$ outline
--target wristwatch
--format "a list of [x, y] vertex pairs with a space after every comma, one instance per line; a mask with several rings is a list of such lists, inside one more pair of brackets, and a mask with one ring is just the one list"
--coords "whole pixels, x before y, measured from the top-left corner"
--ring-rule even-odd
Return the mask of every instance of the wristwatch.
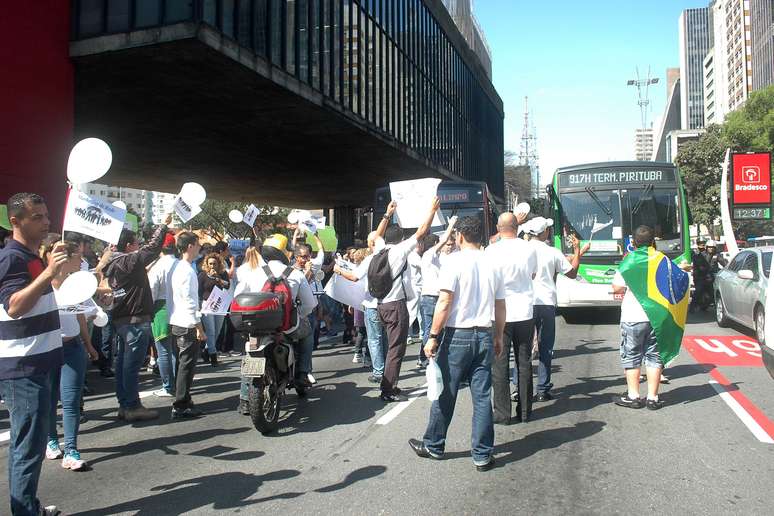
[[437, 341], [438, 335], [438, 334], [429, 333], [428, 339], [436, 339]]
[[386, 220], [388, 220], [392, 217], [391, 216], [385, 213], [382, 218]]

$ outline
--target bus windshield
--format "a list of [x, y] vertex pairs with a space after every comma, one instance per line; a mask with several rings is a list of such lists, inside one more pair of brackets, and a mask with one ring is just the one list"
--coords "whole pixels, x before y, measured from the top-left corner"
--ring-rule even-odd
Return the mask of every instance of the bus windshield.
[[[630, 243], [629, 239], [638, 226], [647, 225], [654, 229], [657, 249], [670, 255], [679, 255], [682, 251], [681, 220], [677, 193], [675, 188], [655, 188], [651, 185], [636, 187], [620, 185], [616, 187], [601, 188], [589, 187], [580, 191], [560, 193], [563, 233], [565, 237], [574, 234], [583, 242], [591, 242], [591, 247], [587, 256], [622, 256]], [[563, 251], [569, 254], [572, 250], [568, 238], [563, 238]]]

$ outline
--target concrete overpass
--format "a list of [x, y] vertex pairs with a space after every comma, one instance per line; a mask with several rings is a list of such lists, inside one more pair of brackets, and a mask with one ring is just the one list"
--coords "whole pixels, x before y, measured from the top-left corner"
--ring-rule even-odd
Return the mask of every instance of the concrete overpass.
[[297, 206], [360, 207], [371, 205], [375, 188], [394, 180], [431, 176], [485, 181], [496, 196], [503, 194], [503, 105], [475, 54], [468, 47], [439, 0], [398, 0], [378, 3], [355, 0], [224, 0], [109, 1], [73, 1], [70, 52], [75, 72], [75, 137], [98, 136], [111, 143], [115, 161], [107, 180], [110, 184], [174, 192], [185, 179], [203, 183], [212, 198]]

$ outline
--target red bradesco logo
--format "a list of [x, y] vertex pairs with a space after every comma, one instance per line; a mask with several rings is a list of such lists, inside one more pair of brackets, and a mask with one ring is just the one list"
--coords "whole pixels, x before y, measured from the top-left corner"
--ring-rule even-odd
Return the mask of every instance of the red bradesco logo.
[[733, 154], [733, 204], [771, 204], [771, 185], [770, 154], [766, 153], [756, 154]]

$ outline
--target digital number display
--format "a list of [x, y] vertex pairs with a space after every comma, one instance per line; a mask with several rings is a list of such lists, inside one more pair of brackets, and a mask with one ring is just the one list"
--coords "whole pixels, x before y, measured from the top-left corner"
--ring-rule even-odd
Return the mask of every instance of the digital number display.
[[748, 208], [733, 208], [733, 219], [740, 220], [767, 220], [771, 219], [771, 209], [762, 207], [758, 208], [754, 207]]

